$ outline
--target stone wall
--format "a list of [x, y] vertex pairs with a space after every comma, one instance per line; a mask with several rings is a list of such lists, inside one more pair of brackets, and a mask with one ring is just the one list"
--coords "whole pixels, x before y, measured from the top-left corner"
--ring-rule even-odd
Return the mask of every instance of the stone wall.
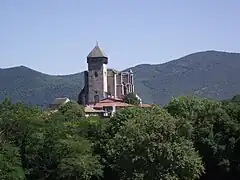
[[108, 73], [107, 80], [108, 92], [110, 95], [115, 97], [117, 96], [116, 81], [116, 73], [110, 69], [109, 68]]
[[105, 98], [107, 94], [107, 66], [100, 61], [96, 61], [98, 62], [93, 62], [88, 64], [88, 84], [89, 88], [88, 97], [89, 103], [94, 103], [96, 100], [96, 98], [100, 100]]

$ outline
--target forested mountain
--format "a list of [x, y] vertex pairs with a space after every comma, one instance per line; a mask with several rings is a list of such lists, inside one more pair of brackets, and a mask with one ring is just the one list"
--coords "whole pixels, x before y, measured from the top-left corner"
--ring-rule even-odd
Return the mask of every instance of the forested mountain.
[[[232, 53], [212, 51], [205, 51], [191, 54], [175, 60], [162, 64], [151, 65], [149, 64], [142, 64], [130, 68], [133, 70], [135, 77], [135, 88], [145, 103], [152, 103], [165, 104], [174, 96], [194, 94], [214, 99], [227, 99], [240, 92], [240, 84], [239, 80], [240, 72], [240, 53]], [[10, 96], [13, 101], [21, 101], [28, 104], [41, 105], [41, 106], [46, 105], [52, 101], [56, 97], [66, 96], [72, 99], [77, 99], [78, 94], [83, 86], [83, 72], [71, 75], [57, 76], [44, 74], [33, 70], [23, 66], [5, 69], [0, 69], [0, 100]]]

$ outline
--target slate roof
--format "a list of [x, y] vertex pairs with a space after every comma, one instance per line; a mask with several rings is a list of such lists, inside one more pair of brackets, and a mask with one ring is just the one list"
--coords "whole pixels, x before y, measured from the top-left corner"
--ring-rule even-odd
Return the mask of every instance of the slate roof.
[[87, 58], [90, 58], [103, 57], [107, 58], [107, 56], [103, 51], [98, 45], [99, 44], [97, 44], [88, 55]]

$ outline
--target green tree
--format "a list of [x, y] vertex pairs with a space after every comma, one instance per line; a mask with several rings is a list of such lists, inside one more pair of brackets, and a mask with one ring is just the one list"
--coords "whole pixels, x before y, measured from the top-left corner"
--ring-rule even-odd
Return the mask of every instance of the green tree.
[[70, 120], [74, 120], [83, 118], [85, 114], [84, 109], [84, 107], [80, 105], [76, 102], [71, 100], [72, 101], [70, 101], [65, 104], [64, 104], [59, 107], [59, 112], [60, 112], [64, 115], [65, 119], [69, 121]]
[[33, 129], [32, 125], [37, 125], [33, 123], [34, 117], [39, 117], [40, 111], [35, 108], [28, 108], [24, 106], [24, 105], [20, 103], [14, 104], [11, 103], [10, 99], [5, 99], [0, 106], [0, 139], [1, 143], [0, 147], [1, 165], [1, 176], [0, 174], [1, 179], [25, 179], [25, 174], [24, 172], [25, 166], [24, 147], [26, 138], [30, 133]]
[[102, 156], [106, 161], [105, 178], [108, 179], [115, 179], [130, 179], [134, 180], [147, 179], [151, 180], [158, 179], [174, 180], [183, 179], [197, 179], [203, 171], [203, 167], [201, 159], [198, 154], [194, 149], [191, 141], [185, 139], [178, 134], [177, 120], [172, 117], [164, 110], [156, 106], [150, 109], [136, 108], [128, 108], [118, 111], [114, 117], [109, 122], [108, 126], [105, 127], [104, 132], [100, 133], [104, 138], [101, 138], [102, 152]]
[[125, 98], [123, 99], [125, 103], [136, 105], [139, 105], [140, 103], [140, 101], [137, 97], [135, 93], [129, 93], [123, 97]]
[[[0, 128], [1, 142], [4, 142], [7, 146], [0, 146], [0, 153], [1, 159], [0, 168], [1, 178], [10, 179], [38, 179], [44, 179], [49, 180], [62, 179], [90, 179], [94, 177], [98, 178], [102, 176], [102, 167], [98, 160], [98, 156], [94, 155], [91, 145], [92, 143], [83, 136], [85, 133], [86, 121], [79, 121], [80, 117], [82, 117], [78, 111], [72, 111], [71, 107], [53, 114], [45, 113], [41, 112], [39, 109], [27, 107], [20, 103], [12, 104], [10, 100], [5, 100], [0, 106]], [[71, 112], [71, 116], [65, 112]]]
[[230, 170], [229, 175], [231, 172], [231, 177], [237, 179], [240, 177], [240, 153], [239, 155], [240, 149], [240, 139], [239, 141], [240, 133], [240, 129], [239, 125], [240, 121], [240, 103], [238, 103], [231, 101], [232, 102], [224, 103], [223, 102], [223, 107], [227, 113], [231, 118], [235, 125], [235, 136], [231, 138], [232, 143], [230, 144], [234, 144], [233, 150], [229, 152], [231, 152], [231, 154], [229, 154], [230, 164]]
[[[181, 97], [179, 98], [175, 98], [165, 107], [170, 114], [176, 118], [181, 119], [179, 127], [185, 127], [185, 130], [188, 130], [187, 137], [193, 141], [196, 148], [200, 154], [203, 158], [206, 170], [206, 173], [200, 179], [236, 179], [236, 168], [232, 167], [239, 167], [239, 157], [235, 156], [234, 158], [234, 153], [239, 147], [239, 123], [232, 119], [229, 115], [221, 102], [214, 101], [195, 97]], [[232, 113], [229, 109], [230, 114]]]
[[73, 132], [73, 128], [77, 128], [77, 126], [70, 126], [69, 124], [65, 125], [65, 123], [60, 122], [57, 120], [52, 119], [52, 122], [49, 121], [48, 128], [44, 129], [43, 131], [37, 132], [30, 137], [28, 141], [29, 143], [26, 149], [27, 159], [30, 165], [31, 169], [29, 169], [31, 173], [28, 179], [36, 179], [40, 178], [49, 179], [89, 179], [93, 177], [98, 177], [102, 176], [101, 166], [96, 155], [95, 157], [91, 148], [91, 144], [89, 141], [82, 137], [72, 133]]
[[0, 143], [0, 176], [2, 180], [24, 180], [25, 178], [25, 176], [24, 171], [22, 167], [20, 154], [18, 149], [12, 145], [7, 143], [1, 142]]
[[[94, 177], [98, 178], [102, 176], [102, 167], [98, 159], [98, 156], [94, 155], [93, 150], [91, 146], [91, 142], [89, 140], [85, 139], [83, 135], [85, 134], [86, 122], [84, 119], [80, 119], [79, 111], [72, 111], [71, 106], [64, 111], [63, 110], [52, 114], [46, 117], [47, 118], [43, 121], [47, 124], [44, 128], [40, 128], [31, 135], [27, 141], [28, 143], [25, 150], [26, 152], [28, 165], [30, 168], [28, 169], [30, 173], [27, 179], [50, 179], [48, 180], [57, 179], [86, 179], [90, 179]], [[71, 112], [71, 117], [70, 115], [66, 112]]]

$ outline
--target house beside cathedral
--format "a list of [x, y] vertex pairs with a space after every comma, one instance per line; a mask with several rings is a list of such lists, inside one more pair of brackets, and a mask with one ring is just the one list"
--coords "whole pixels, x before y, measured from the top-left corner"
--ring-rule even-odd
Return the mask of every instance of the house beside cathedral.
[[[123, 99], [126, 94], [134, 92], [134, 75], [131, 69], [125, 72], [121, 72], [114, 69], [107, 68], [108, 60], [107, 56], [100, 47], [96, 43], [96, 45], [92, 50], [87, 56], [88, 70], [84, 72], [84, 87], [79, 94], [78, 99], [78, 103], [85, 106], [89, 112], [92, 106], [94, 113], [96, 109], [100, 110], [104, 110], [104, 112], [114, 112], [117, 108], [131, 106], [131, 105], [124, 103]], [[138, 97], [140, 100], [141, 103], [141, 99]]]

